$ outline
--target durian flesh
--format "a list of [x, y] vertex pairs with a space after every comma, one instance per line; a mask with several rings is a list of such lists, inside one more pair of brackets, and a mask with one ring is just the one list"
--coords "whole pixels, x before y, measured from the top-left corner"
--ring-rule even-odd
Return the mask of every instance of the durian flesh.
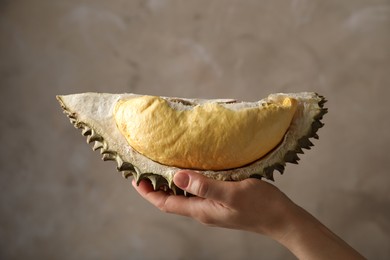
[[320, 119], [328, 111], [323, 106], [325, 99], [315, 93], [305, 92], [286, 94], [273, 94], [257, 102], [238, 102], [234, 100], [215, 99], [211, 100], [199, 99], [185, 99], [126, 94], [84, 93], [56, 97], [75, 127], [82, 129], [82, 134], [87, 136], [87, 142], [95, 142], [93, 150], [100, 149], [104, 160], [113, 160], [117, 162], [118, 170], [123, 172], [124, 178], [133, 175], [138, 182], [144, 178], [150, 179], [155, 189], [170, 188], [176, 193], [181, 193], [172, 182], [174, 174], [181, 169], [195, 169], [208, 177], [220, 180], [240, 180], [251, 177], [273, 179], [273, 173], [275, 169], [282, 173], [286, 162], [296, 163], [299, 159], [296, 153], [303, 153], [302, 148], [311, 149], [310, 137], [318, 138], [316, 131], [323, 126]]
[[256, 106], [238, 109], [234, 109], [235, 104], [227, 104], [223, 105], [216, 102], [212, 102], [186, 108], [171, 107], [164, 98], [149, 96], [143, 96], [118, 102], [114, 114], [118, 128], [125, 137], [132, 148], [151, 159], [165, 165], [202, 170], [223, 170], [240, 167], [250, 163], [262, 157], [279, 144], [288, 128], [296, 111], [296, 100], [286, 97], [271, 103], [260, 103]]

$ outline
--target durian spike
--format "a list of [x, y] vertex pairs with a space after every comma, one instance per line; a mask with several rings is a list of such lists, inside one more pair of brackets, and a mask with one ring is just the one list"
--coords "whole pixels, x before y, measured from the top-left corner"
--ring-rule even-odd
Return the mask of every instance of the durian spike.
[[104, 147], [103, 143], [99, 141], [95, 141], [95, 143], [93, 147], [94, 152], [95, 151]]
[[122, 171], [122, 177], [126, 179], [133, 176], [134, 172], [130, 171]]

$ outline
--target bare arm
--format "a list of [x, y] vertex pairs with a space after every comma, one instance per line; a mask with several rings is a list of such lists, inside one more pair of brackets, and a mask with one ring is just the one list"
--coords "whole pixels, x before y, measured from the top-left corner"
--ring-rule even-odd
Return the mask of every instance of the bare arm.
[[174, 196], [162, 191], [153, 191], [152, 187], [147, 181], [142, 181], [138, 187], [132, 182], [139, 194], [162, 211], [190, 217], [204, 224], [208, 225], [249, 231], [269, 236], [289, 249], [298, 259], [365, 259], [360, 254], [333, 233], [306, 211], [294, 203], [283, 193], [273, 185], [267, 182], [255, 179], [249, 179], [238, 182], [225, 182], [209, 179], [193, 171], [182, 171], [175, 174], [174, 181], [177, 186], [197, 197]]

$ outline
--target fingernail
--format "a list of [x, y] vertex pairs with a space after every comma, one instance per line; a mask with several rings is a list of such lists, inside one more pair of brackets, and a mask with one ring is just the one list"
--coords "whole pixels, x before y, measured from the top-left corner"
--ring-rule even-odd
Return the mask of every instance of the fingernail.
[[188, 174], [184, 172], [180, 172], [176, 174], [175, 173], [174, 180], [175, 185], [182, 189], [184, 189], [188, 186], [190, 178]]

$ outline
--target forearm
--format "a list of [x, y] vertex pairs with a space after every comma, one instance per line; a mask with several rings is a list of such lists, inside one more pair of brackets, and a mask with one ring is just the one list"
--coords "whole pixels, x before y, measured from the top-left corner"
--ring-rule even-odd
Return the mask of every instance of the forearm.
[[289, 215], [290, 221], [286, 231], [283, 235], [275, 238], [275, 239], [291, 251], [298, 259], [365, 259], [361, 255], [345, 242], [327, 228], [315, 218], [303, 209], [297, 206]]

